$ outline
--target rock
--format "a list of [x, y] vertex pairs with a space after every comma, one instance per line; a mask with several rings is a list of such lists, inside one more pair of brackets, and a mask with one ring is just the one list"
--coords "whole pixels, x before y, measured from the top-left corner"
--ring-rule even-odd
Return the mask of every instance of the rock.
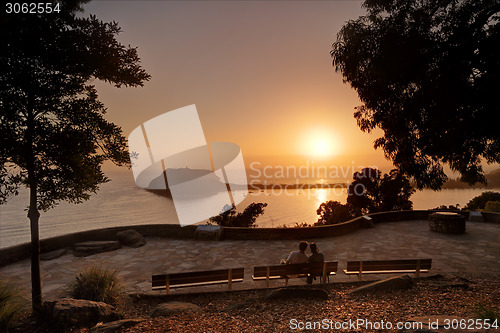
[[44, 304], [44, 311], [47, 316], [54, 325], [59, 328], [63, 327], [84, 326], [92, 326], [99, 322], [107, 322], [121, 319], [121, 315], [117, 312], [114, 307], [106, 303], [77, 299], [64, 298], [53, 301], [46, 301]]
[[213, 225], [201, 225], [196, 228], [194, 235], [194, 239], [201, 240], [220, 240], [222, 237], [222, 232], [223, 228], [221, 226]]
[[478, 211], [471, 211], [469, 214], [469, 221], [472, 222], [484, 222], [484, 219], [482, 213]]
[[135, 230], [131, 229], [121, 231], [117, 233], [117, 237], [119, 241], [121, 244], [129, 247], [136, 248], [142, 246], [146, 244], [146, 241], [144, 237], [140, 233]]
[[282, 289], [278, 289], [273, 291], [261, 298], [266, 300], [275, 299], [291, 299], [295, 298], [308, 299], [315, 299], [324, 300], [328, 299], [328, 294], [325, 290], [321, 289], [303, 288], [286, 288]]
[[74, 243], [74, 255], [78, 257], [82, 257], [87, 256], [98, 253], [110, 251], [118, 249], [121, 247], [119, 241], [88, 241], [86, 242]]
[[224, 308], [223, 311], [228, 311], [244, 309], [250, 307], [250, 306], [259, 304], [259, 300], [256, 298], [249, 298], [245, 300], [245, 301], [232, 304], [229, 305]]
[[374, 282], [360, 287], [353, 290], [348, 293], [352, 294], [367, 293], [382, 291], [393, 290], [405, 289], [409, 289], [413, 286], [413, 281], [411, 277], [407, 275], [401, 275], [403, 276], [398, 276]]
[[43, 253], [40, 256], [40, 260], [50, 260], [58, 258], [66, 254], [67, 250], [65, 249], [59, 249], [54, 251]]
[[372, 228], [374, 227], [374, 223], [372, 218], [366, 215], [362, 217], [362, 226], [365, 228]]
[[168, 316], [172, 314], [190, 312], [198, 312], [203, 311], [198, 305], [186, 302], [168, 302], [160, 304], [154, 308], [151, 312], [151, 317]]
[[132, 327], [146, 320], [142, 318], [131, 318], [129, 319], [124, 319], [110, 322], [106, 323], [100, 323], [93, 327], [91, 331], [102, 332], [113, 332], [117, 330], [120, 330]]

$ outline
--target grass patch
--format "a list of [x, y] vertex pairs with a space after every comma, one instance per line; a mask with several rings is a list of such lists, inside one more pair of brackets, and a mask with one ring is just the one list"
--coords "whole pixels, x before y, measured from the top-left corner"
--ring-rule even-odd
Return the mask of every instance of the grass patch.
[[68, 292], [72, 298], [89, 300], [103, 302], [113, 305], [117, 305], [123, 292], [122, 284], [116, 273], [116, 271], [104, 269], [97, 266], [92, 266], [77, 275], [73, 283], [68, 287]]
[[474, 315], [479, 319], [489, 319], [491, 323], [495, 321], [495, 320], [500, 321], [500, 315], [497, 310], [492, 307], [488, 306], [483, 303], [478, 303], [474, 306], [473, 311]]
[[0, 278], [0, 332], [5, 332], [12, 328], [16, 321], [18, 317], [24, 309], [24, 303], [22, 298], [14, 287], [5, 281]]

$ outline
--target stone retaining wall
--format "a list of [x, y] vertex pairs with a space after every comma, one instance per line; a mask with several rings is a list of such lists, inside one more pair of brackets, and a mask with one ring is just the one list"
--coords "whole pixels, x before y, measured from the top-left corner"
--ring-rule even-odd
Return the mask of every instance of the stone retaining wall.
[[[106, 240], [117, 240], [116, 233], [127, 229], [134, 229], [146, 237], [160, 237], [180, 239], [193, 239], [197, 225], [192, 225], [183, 227], [179, 225], [161, 224], [153, 224], [149, 225], [140, 225], [104, 228], [57, 236], [40, 240], [41, 253], [49, 252], [61, 248], [72, 248], [75, 242]], [[359, 217], [349, 221], [334, 225], [300, 228], [223, 228], [222, 239], [243, 240], [254, 240], [298, 239], [332, 237], [349, 233], [363, 227], [363, 218]], [[428, 220], [428, 215], [435, 212], [434, 210], [413, 210], [411, 211], [397, 211], [369, 214], [374, 223], [414, 220]], [[28, 243], [0, 249], [0, 267], [30, 257], [31, 245]], [[485, 222], [500, 223], [500, 213], [481, 212]], [[455, 211], [468, 218], [469, 212]]]

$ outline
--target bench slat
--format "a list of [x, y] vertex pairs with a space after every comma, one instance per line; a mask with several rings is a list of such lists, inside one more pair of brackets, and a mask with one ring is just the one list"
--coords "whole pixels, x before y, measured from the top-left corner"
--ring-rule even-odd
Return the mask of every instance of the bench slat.
[[285, 275], [290, 276], [305, 277], [311, 274], [319, 277], [323, 277], [323, 268], [325, 268], [325, 277], [332, 275], [335, 275], [338, 268], [338, 262], [320, 262], [316, 263], [292, 264], [287, 265], [281, 264], [282, 265], [262, 266], [255, 266], [254, 269], [253, 280], [267, 280], [284, 278]]
[[[416, 270], [418, 259], [414, 259], [412, 260], [379, 260], [357, 261], [347, 261], [347, 271], [359, 271], [362, 261], [362, 271], [365, 272], [372, 271], [395, 270]], [[420, 269], [431, 269], [432, 259], [420, 259]]]
[[[415, 273], [415, 270], [393, 270], [373, 271], [366, 271], [366, 273], [363, 269], [363, 274], [396, 274], [411, 273]], [[359, 275], [359, 271], [351, 271], [343, 270], [344, 274], [349, 275]], [[420, 273], [428, 273], [428, 270], [420, 270]]]
[[[200, 286], [209, 285], [223, 284], [227, 284], [229, 282], [226, 280], [222, 281], [218, 281], [204, 282], [197, 283], [183, 284], [178, 285], [170, 286], [170, 289], [188, 287]], [[166, 288], [165, 284], [162, 285], [164, 286], [159, 286], [151, 288], [154, 290], [165, 290]], [[243, 282], [243, 279], [233, 279], [232, 282], [233, 283], [239, 282]]]
[[[164, 274], [152, 275], [152, 288], [155, 289], [176, 288], [191, 286], [226, 283], [239, 282], [243, 281], [244, 273], [244, 268], [235, 268], [231, 269], [227, 269], [207, 271], [185, 272], [180, 273]], [[168, 280], [168, 288], [167, 287], [167, 278]]]

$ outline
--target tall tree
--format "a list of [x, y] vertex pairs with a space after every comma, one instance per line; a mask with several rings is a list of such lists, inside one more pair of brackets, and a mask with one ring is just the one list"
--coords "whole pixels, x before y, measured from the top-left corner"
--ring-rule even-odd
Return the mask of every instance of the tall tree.
[[500, 113], [498, 86], [500, 78], [500, 0], [366, 0], [363, 5], [367, 10], [367, 15], [347, 22], [339, 32], [331, 52], [334, 67], [357, 92], [363, 104], [356, 108], [354, 115], [361, 130], [368, 132], [380, 127], [385, 134], [374, 142], [375, 148], [382, 148], [387, 158], [391, 160], [397, 168], [415, 180], [418, 188], [440, 189], [447, 178], [443, 170], [444, 164], [461, 174], [461, 180], [471, 184], [485, 181], [481, 162], [500, 163], [500, 133], [497, 120]]
[[410, 201], [410, 197], [415, 191], [412, 187], [409, 180], [396, 169], [391, 170], [389, 174], [383, 174], [377, 169], [365, 168], [358, 172], [354, 173], [353, 180], [348, 189], [348, 193], [347, 204], [351, 205], [354, 210], [363, 214], [396, 210], [411, 210], [413, 205], [412, 201]]
[[120, 29], [116, 22], [106, 23], [93, 16], [85, 18], [76, 15], [88, 0], [59, 1], [58, 12], [34, 14], [1, 14], [0, 21], [0, 203], [5, 203], [10, 196], [16, 195], [20, 185], [30, 188], [28, 216], [30, 221], [32, 250], [31, 264], [33, 309], [38, 310], [42, 304], [39, 256], [40, 252], [38, 230], [40, 211], [51, 209], [61, 200], [78, 203], [89, 199], [91, 193], [95, 193], [101, 183], [108, 181], [101, 169], [101, 165], [106, 158], [119, 165], [125, 165], [129, 163], [125, 139], [119, 127], [105, 120], [105, 107], [98, 99], [95, 87], [88, 82], [98, 79], [120, 86], [142, 86], [150, 77], [140, 66], [136, 48], [122, 46], [116, 39]]

